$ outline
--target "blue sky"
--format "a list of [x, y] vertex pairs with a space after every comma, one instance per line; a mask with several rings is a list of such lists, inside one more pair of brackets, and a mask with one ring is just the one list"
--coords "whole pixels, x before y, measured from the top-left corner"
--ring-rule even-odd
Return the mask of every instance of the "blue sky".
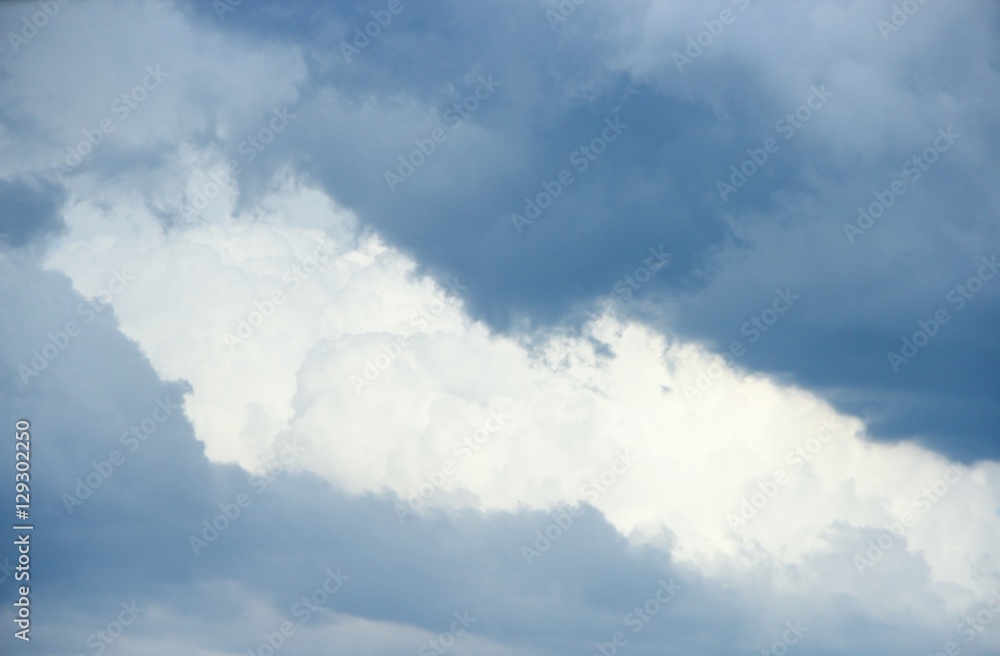
[[[34, 448], [33, 644], [2, 637], [19, 654], [408, 654], [919, 653], [996, 653], [1000, 617], [997, 497], [1000, 283], [997, 210], [998, 13], [990, 3], [733, 0], [275, 3], [250, 1], [120, 3], [56, 1], [1, 6], [0, 296], [4, 305], [0, 406], [7, 421], [31, 419]], [[2, 567], [6, 626], [13, 626], [13, 584]]]

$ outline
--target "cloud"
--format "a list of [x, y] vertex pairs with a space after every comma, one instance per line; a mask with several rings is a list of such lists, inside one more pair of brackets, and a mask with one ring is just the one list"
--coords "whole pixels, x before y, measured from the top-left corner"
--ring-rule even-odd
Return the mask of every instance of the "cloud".
[[[250, 5], [214, 26], [241, 39], [250, 33], [304, 49], [314, 61], [308, 85], [322, 92], [299, 107], [306, 130], [289, 135], [289, 147], [309, 155], [303, 170], [393, 246], [413, 256], [422, 273], [465, 280], [468, 311], [500, 331], [572, 322], [628, 270], [637, 254], [662, 243], [675, 254], [674, 265], [641, 292], [659, 307], [637, 316], [655, 328], [723, 351], [778, 286], [801, 290], [804, 300], [775, 333], [747, 353], [740, 366], [806, 386], [846, 412], [866, 417], [876, 440], [911, 439], [968, 462], [998, 455], [990, 427], [995, 422], [997, 390], [984, 366], [995, 352], [987, 327], [995, 314], [997, 292], [991, 286], [904, 371], [895, 371], [887, 360], [990, 251], [996, 232], [989, 208], [996, 207], [993, 114], [995, 15], [987, 7], [922, 6], [911, 16], [892, 3], [835, 2], [781, 7], [742, 1], [705, 6], [695, 3], [582, 5], [553, 30], [547, 15], [551, 5], [407, 6], [350, 62], [335, 47], [373, 19], [368, 11], [303, 11], [284, 17], [274, 30], [262, 8]], [[502, 86], [454, 134], [448, 130], [447, 110], [469, 93], [480, 75], [491, 74]], [[576, 177], [525, 234], [519, 234], [511, 219], [564, 170]], [[572, 165], [572, 154], [588, 143], [609, 116], [631, 127], [583, 172]], [[385, 177], [436, 128], [449, 136], [406, 181], [388, 194]], [[848, 232], [863, 210], [901, 181], [906, 189], [856, 242]], [[921, 160], [941, 129], [961, 136], [931, 163]], [[750, 157], [772, 138], [775, 150], [758, 169]], [[446, 47], [450, 59], [469, 62], [463, 70], [437, 66]], [[743, 184], [732, 171], [745, 163], [753, 172]], [[446, 34], [426, 27], [444, 19], [455, 28]], [[307, 18], [320, 17], [316, 32], [302, 37]], [[811, 108], [817, 88], [826, 96], [821, 108]], [[719, 193], [736, 176], [736, 192]], [[679, 67], [677, 53], [693, 60]]]
[[[570, 513], [525, 510], [490, 512], [433, 510], [401, 526], [394, 513], [395, 494], [347, 495], [308, 473], [282, 472], [258, 495], [250, 472], [208, 461], [185, 416], [172, 416], [71, 515], [56, 498], [112, 450], [126, 450], [119, 435], [150, 414], [160, 397], [191, 396], [193, 389], [159, 381], [138, 350], [105, 315], [37, 381], [44, 393], [16, 388], [3, 395], [4, 415], [32, 418], [36, 494], [52, 501], [36, 505], [38, 551], [33, 577], [38, 653], [91, 653], [100, 644], [158, 654], [181, 648], [199, 654], [256, 649], [289, 623], [283, 653], [304, 654], [331, 642], [357, 645], [361, 653], [381, 654], [419, 648], [450, 630], [456, 613], [475, 620], [467, 634], [455, 635], [455, 651], [558, 653], [566, 649], [587, 650], [612, 641], [620, 630], [634, 653], [688, 653], [694, 649], [760, 649], [789, 636], [788, 624], [806, 629], [796, 650], [821, 654], [827, 645], [921, 648], [947, 641], [955, 623], [941, 615], [941, 601], [956, 592], [953, 586], [932, 583], [924, 558], [899, 546], [865, 576], [858, 576], [847, 556], [866, 538], [878, 539], [879, 530], [834, 529], [826, 547], [793, 567], [774, 562], [769, 569], [746, 571], [725, 567], [709, 576], [672, 560], [659, 546], [630, 544], [589, 504], [530, 568], [521, 549]], [[81, 299], [60, 275], [39, 270], [31, 261], [3, 257], [3, 296], [33, 334], [63, 319]], [[189, 535], [202, 533], [241, 492], [253, 499], [197, 558], [188, 547]], [[955, 496], [941, 498], [960, 528], [981, 527], [982, 515], [962, 519]], [[4, 362], [13, 361], [25, 348], [15, 339], [3, 339]], [[679, 588], [668, 604], [650, 602], [663, 585]], [[983, 633], [969, 653], [986, 653], [996, 645]], [[890, 610], [905, 599], [908, 612]], [[52, 399], [63, 399], [55, 413]]]
[[[500, 512], [535, 518], [505, 538], [504, 563], [563, 570], [567, 551], [597, 516], [610, 537], [663, 555], [685, 572], [714, 581], [753, 577], [762, 565], [795, 571], [823, 561], [817, 595], [836, 589], [864, 600], [858, 613], [872, 613], [870, 580], [913, 579], [953, 613], [987, 593], [996, 567], [990, 551], [998, 528], [993, 516], [992, 464], [966, 470], [914, 445], [872, 445], [859, 421], [842, 415], [806, 392], [742, 373], [694, 344], [664, 339], [643, 325], [606, 315], [595, 318], [586, 335], [547, 332], [532, 340], [514, 340], [468, 318], [454, 293], [414, 274], [414, 263], [372, 237], [352, 236], [356, 220], [315, 190], [292, 183], [264, 201], [254, 223], [230, 220], [177, 231], [143, 230], [102, 250], [70, 239], [49, 261], [78, 280], [101, 264], [137, 270], [136, 281], [114, 300], [124, 333], [137, 340], [161, 375], [191, 382], [186, 408], [209, 456], [261, 473], [290, 443], [306, 453], [290, 467], [315, 473], [348, 499], [379, 498], [381, 528], [357, 529], [363, 535], [420, 529], [428, 519]], [[253, 539], [237, 529], [201, 547], [214, 568], [222, 544]], [[240, 491], [252, 496], [246, 524], [259, 507], [251, 485], [234, 483], [216, 498], [232, 505]], [[93, 219], [85, 202], [66, 213], [70, 224], [83, 227]], [[582, 519], [570, 521], [557, 510], [564, 504], [586, 504]], [[957, 535], [976, 566], [952, 556]], [[198, 321], [171, 324], [179, 306]], [[211, 520], [224, 511], [209, 506], [198, 521]], [[298, 215], [312, 217], [308, 228], [291, 224]], [[120, 206], [118, 210], [140, 218], [141, 210]], [[308, 505], [284, 498], [285, 508]], [[277, 290], [284, 300], [267, 307]]]
[[[37, 634], [40, 653], [88, 653], [120, 621], [116, 648], [145, 653], [241, 653], [284, 637], [283, 653], [311, 653], [337, 643], [371, 654], [416, 650], [454, 633], [453, 653], [656, 653], [763, 649], [781, 642], [799, 652], [944, 649], [950, 639], [974, 654], [997, 650], [986, 621], [975, 620], [997, 586], [993, 382], [989, 369], [996, 291], [981, 269], [994, 235], [992, 68], [995, 41], [989, 9], [925, 6], [887, 39], [877, 24], [888, 3], [833, 2], [778, 8], [752, 3], [581, 5], [553, 30], [553, 4], [407, 5], [349, 62], [338, 45], [383, 6], [271, 9], [248, 1], [219, 17], [209, 5], [145, 5], [125, 13], [67, 5], [18, 57], [4, 61], [4, 197], [29, 199], [8, 230], [33, 248], [0, 253], [0, 296], [9, 312], [0, 348], [4, 417], [30, 417], [37, 437]], [[671, 52], [744, 4], [709, 47], [679, 72]], [[554, 198], [521, 234], [510, 219], [545, 192]], [[876, 201], [887, 206], [853, 242], [843, 226]], [[904, 335], [919, 347], [897, 371], [885, 353], [905, 348]], [[669, 265], [642, 269], [651, 252], [670, 252]], [[401, 157], [413, 170], [390, 190], [386, 172], [400, 174]], [[729, 179], [749, 159], [744, 183]], [[679, 585], [669, 604], [655, 595]], [[722, 179], [738, 188], [721, 198]]]
[[60, 187], [45, 180], [23, 179], [0, 180], [0, 204], [7, 208], [0, 222], [0, 235], [7, 244], [16, 247], [21, 247], [33, 242], [40, 242], [57, 234], [64, 228], [59, 212], [61, 202], [65, 199], [65, 191]]

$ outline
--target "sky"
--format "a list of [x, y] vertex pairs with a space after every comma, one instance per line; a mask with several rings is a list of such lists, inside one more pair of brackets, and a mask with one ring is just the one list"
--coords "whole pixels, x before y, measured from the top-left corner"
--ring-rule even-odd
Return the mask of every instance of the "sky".
[[[17, 442], [30, 443], [30, 518], [13, 519], [0, 550], [3, 652], [45, 655], [434, 655], [990, 654], [1000, 653], [1000, 375], [1000, 191], [1000, 5], [922, 0], [387, 0], [339, 2], [35, 0], [0, 4], [0, 417], [13, 435], [2, 479], [15, 506]], [[18, 541], [30, 534], [30, 568], [18, 571]]]

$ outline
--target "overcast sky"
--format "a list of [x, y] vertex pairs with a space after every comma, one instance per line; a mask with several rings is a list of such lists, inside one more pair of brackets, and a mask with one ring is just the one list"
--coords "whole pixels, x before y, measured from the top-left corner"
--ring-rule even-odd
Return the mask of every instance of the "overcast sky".
[[32, 641], [13, 638], [16, 547], [0, 550], [5, 650], [35, 655], [397, 655], [988, 654], [1000, 653], [1000, 341], [1000, 114], [1000, 5], [991, 2], [855, 0], [501, 0], [303, 2], [43, 0], [0, 4], [0, 417], [32, 426]]

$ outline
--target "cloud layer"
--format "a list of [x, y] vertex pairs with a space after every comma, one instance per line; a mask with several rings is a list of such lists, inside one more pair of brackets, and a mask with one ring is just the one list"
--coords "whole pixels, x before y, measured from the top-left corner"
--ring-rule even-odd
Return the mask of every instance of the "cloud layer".
[[[0, 195], [3, 417], [31, 419], [35, 436], [36, 653], [288, 653], [617, 653], [917, 651], [995, 653], [999, 598], [994, 321], [997, 313], [995, 155], [996, 15], [992, 7], [925, 4], [900, 18], [891, 3], [825, 2], [777, 6], [741, 1], [713, 3], [443, 3], [270, 7], [266, 2], [64, 6], [2, 58]], [[3, 32], [21, 34], [36, 5], [14, 4], [0, 10]]]

